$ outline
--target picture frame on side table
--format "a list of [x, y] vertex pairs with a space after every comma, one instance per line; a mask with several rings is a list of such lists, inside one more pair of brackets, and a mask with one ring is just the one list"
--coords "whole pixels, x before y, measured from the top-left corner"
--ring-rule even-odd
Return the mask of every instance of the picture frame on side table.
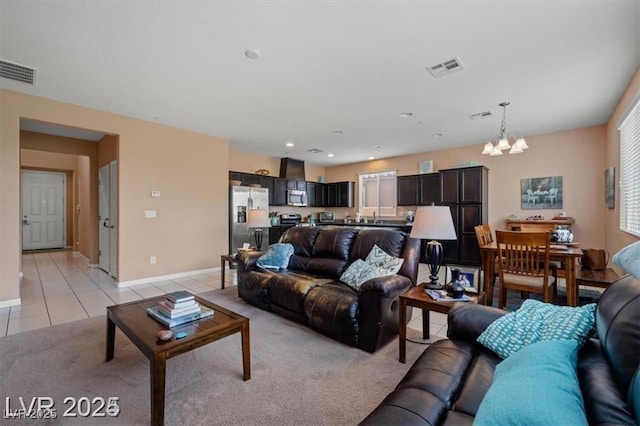
[[472, 292], [479, 293], [481, 284], [480, 281], [480, 267], [463, 266], [463, 265], [448, 264], [446, 268], [445, 283], [449, 283], [451, 280], [451, 269], [457, 269], [460, 271], [459, 274], [465, 277], [469, 282], [467, 286], [467, 292]]
[[605, 170], [605, 201], [608, 209], [615, 209], [615, 169], [612, 165]]

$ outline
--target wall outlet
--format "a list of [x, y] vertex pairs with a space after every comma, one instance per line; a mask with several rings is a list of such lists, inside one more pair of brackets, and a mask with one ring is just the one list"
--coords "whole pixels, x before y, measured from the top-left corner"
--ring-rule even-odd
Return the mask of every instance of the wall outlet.
[[157, 259], [156, 256], [150, 256], [150, 264], [155, 264], [157, 263]]
[[160, 197], [160, 191], [154, 190], [152, 191], [151, 191], [150, 195], [152, 196], [150, 197], [156, 198]]
[[145, 210], [145, 218], [156, 218], [157, 216], [157, 211], [155, 210]]

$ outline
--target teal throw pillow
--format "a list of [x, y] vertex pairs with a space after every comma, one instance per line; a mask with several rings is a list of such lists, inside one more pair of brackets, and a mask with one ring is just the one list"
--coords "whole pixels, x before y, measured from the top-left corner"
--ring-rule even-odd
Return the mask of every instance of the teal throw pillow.
[[339, 279], [357, 291], [362, 284], [370, 279], [388, 275], [392, 275], [385, 269], [375, 267], [360, 259], [355, 260], [341, 276]]
[[270, 245], [267, 251], [264, 255], [260, 256], [256, 262], [256, 265], [261, 268], [270, 269], [284, 269], [288, 267], [289, 260], [294, 251], [294, 249], [292, 245], [288, 243], [278, 243]]
[[532, 425], [540, 426], [579, 425], [588, 425], [576, 370], [577, 366], [577, 354], [579, 345], [576, 340], [555, 340], [535, 343], [523, 349], [496, 366], [492, 383], [479, 407], [473, 422], [473, 426]]
[[539, 341], [576, 339], [580, 348], [594, 332], [596, 304], [590, 304], [580, 307], [573, 307], [559, 306], [541, 302], [533, 299], [527, 299], [518, 310], [503, 316], [491, 323], [479, 337], [477, 341], [505, 359], [526, 346]]
[[390, 255], [376, 245], [375, 244], [365, 260], [365, 262], [369, 264], [378, 268], [382, 268], [387, 270], [390, 275], [396, 274], [401, 268], [403, 264], [404, 260], [403, 258], [397, 258]]
[[636, 279], [640, 280], [640, 240], [623, 248], [612, 257], [612, 262], [624, 270], [624, 272], [633, 275]]

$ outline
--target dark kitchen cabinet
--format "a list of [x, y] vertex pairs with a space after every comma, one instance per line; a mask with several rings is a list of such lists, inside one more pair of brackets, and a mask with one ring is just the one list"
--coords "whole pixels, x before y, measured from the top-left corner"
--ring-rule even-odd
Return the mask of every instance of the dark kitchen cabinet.
[[307, 200], [307, 206], [310, 207], [318, 207], [316, 204], [316, 183], [312, 182], [307, 182], [306, 184]]
[[294, 225], [276, 225], [269, 228], [269, 245], [273, 244], [278, 243], [279, 240], [282, 234], [288, 229], [292, 227]]
[[433, 173], [429, 174], [425, 174], [419, 175], [418, 198], [418, 205], [426, 205], [439, 204], [441, 201], [441, 177], [439, 173]]
[[396, 178], [397, 184], [397, 206], [414, 206], [418, 205], [418, 197], [419, 179], [419, 175], [409, 175], [407, 176], [399, 176]]
[[327, 194], [328, 190], [327, 187], [328, 185], [324, 183], [315, 183], [315, 202], [314, 200], [315, 207], [327, 207], [328, 202], [327, 201]]
[[440, 204], [449, 206], [457, 236], [457, 241], [442, 241], [444, 253], [444, 262], [465, 265], [480, 266], [481, 262], [480, 253], [474, 227], [488, 222], [488, 169], [483, 166], [440, 170], [442, 196]]
[[242, 174], [243, 173], [230, 171], [229, 174], [229, 180], [232, 181], [230, 180], [242, 181]]
[[343, 182], [331, 183], [327, 184], [327, 207], [353, 207], [354, 203], [354, 199], [355, 183], [350, 181]]
[[287, 205], [286, 194], [286, 179], [282, 178], [273, 178], [272, 185], [273, 189], [270, 193], [270, 205], [275, 206], [282, 206]]
[[289, 190], [299, 190], [303, 191], [306, 190], [306, 184], [308, 184], [304, 181], [293, 180], [287, 179], [286, 183], [288, 191]]

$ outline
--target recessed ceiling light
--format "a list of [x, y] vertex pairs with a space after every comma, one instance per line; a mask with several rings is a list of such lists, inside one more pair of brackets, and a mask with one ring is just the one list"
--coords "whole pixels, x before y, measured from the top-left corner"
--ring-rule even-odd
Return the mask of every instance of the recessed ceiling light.
[[286, 145], [288, 147], [293, 147], [294, 145], [294, 143], [292, 142], [287, 142]]
[[373, 160], [376, 158], [372, 156], [371, 156], [367, 158], [369, 159], [367, 160]]
[[433, 136], [431, 137], [438, 138], [443, 136], [443, 133], [435, 133], [431, 135]]
[[411, 112], [404, 112], [400, 114], [401, 116], [402, 117], [407, 118], [413, 116], [413, 113]]
[[334, 154], [330, 153], [326, 155], [329, 157], [334, 157]]
[[379, 149], [382, 147], [379, 145], [374, 145], [373, 148], [375, 149]]
[[343, 131], [339, 130], [334, 130], [333, 133], [335, 135], [342, 135], [343, 133]]
[[250, 49], [245, 51], [245, 56], [250, 59], [256, 59], [260, 58], [261, 54], [258, 50]]

